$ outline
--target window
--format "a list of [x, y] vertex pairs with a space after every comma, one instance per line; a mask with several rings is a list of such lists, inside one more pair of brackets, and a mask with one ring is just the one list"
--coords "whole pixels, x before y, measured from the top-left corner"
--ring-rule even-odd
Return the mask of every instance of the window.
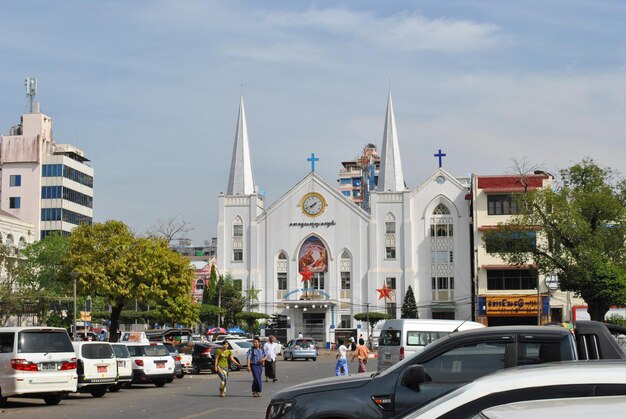
[[453, 290], [454, 288], [454, 277], [432, 277], [431, 282], [432, 290]]
[[342, 194], [345, 196], [349, 197], [351, 194], [349, 190], [345, 190], [347, 191], [342, 191]]
[[504, 269], [502, 270], [487, 270], [487, 286], [489, 290], [511, 290], [536, 289], [538, 278], [537, 270], [521, 269]]
[[243, 237], [243, 225], [241, 224], [234, 224], [233, 227], [233, 236], [236, 237]]
[[21, 175], [11, 175], [10, 178], [10, 186], [13, 187], [17, 187], [21, 186]]
[[287, 273], [285, 272], [278, 272], [277, 275], [277, 280], [278, 290], [287, 290]]
[[395, 222], [385, 222], [385, 230], [386, 234], [395, 234]]
[[432, 251], [431, 254], [431, 263], [434, 264], [444, 264], [453, 263], [453, 251]]
[[445, 205], [440, 203], [440, 204], [437, 205], [433, 211], [433, 214], [436, 215], [448, 215], [450, 214], [450, 210]]
[[341, 272], [341, 289], [344, 290], [349, 290], [351, 285], [350, 286], [350, 281], [351, 277], [350, 272]]
[[349, 178], [341, 178], [340, 181], [342, 185], [347, 185], [351, 184], [351, 179]]
[[112, 348], [110, 344], [100, 343], [102, 344], [88, 344], [82, 345], [81, 352], [82, 357], [86, 359], [105, 359], [116, 358]]
[[522, 232], [515, 232], [498, 234], [493, 236], [488, 236], [485, 245], [487, 253], [508, 252], [528, 252], [536, 248], [536, 231], [524, 231]]
[[431, 237], [442, 237], [453, 236], [453, 225], [451, 224], [431, 224], [430, 229], [430, 233]]
[[41, 353], [64, 352], [74, 352], [74, 350], [70, 339], [66, 331], [56, 332], [58, 331], [44, 331], [34, 330], [32, 331], [25, 331], [19, 332], [17, 340], [18, 344], [18, 353]]
[[386, 287], [395, 290], [396, 288], [396, 278], [394, 277], [389, 277], [387, 278], [386, 279]]
[[9, 208], [16, 209], [20, 208], [21, 206], [21, 198], [19, 197], [10, 197], [9, 200]]
[[354, 178], [352, 182], [352, 185], [356, 187], [361, 186], [361, 182], [362, 182], [360, 178]]
[[196, 285], [195, 287], [196, 291], [202, 291], [204, 288], [204, 281], [202, 280], [197, 280]]
[[386, 303], [386, 311], [390, 319], [395, 319], [396, 317], [396, 311], [397, 304], [395, 303]]
[[505, 368], [505, 355], [506, 343], [501, 341], [487, 341], [483, 342], [472, 343], [458, 346], [428, 361], [423, 363], [425, 371], [431, 378], [433, 382], [465, 382], [472, 381], [491, 372]]
[[385, 258], [388, 259], [396, 259], [396, 248], [394, 247], [386, 247], [386, 254]]
[[518, 213], [517, 204], [512, 194], [499, 194], [497, 195], [488, 195], [488, 215], [513, 215]]
[[325, 273], [323, 272], [316, 272], [313, 277], [313, 282], [312, 287], [315, 289], [324, 289], [325, 287]]
[[239, 262], [243, 261], [243, 249], [233, 249], [233, 261]]
[[341, 315], [341, 323], [340, 327], [343, 328], [350, 328], [351, 326], [351, 316], [349, 315]]
[[11, 353], [13, 350], [14, 341], [15, 333], [13, 332], [8, 332], [4, 333], [0, 333], [0, 353]]
[[425, 346], [434, 341], [442, 337], [449, 335], [449, 332], [442, 332], [432, 331], [428, 332], [416, 331], [407, 331], [407, 340], [406, 344], [409, 346]]

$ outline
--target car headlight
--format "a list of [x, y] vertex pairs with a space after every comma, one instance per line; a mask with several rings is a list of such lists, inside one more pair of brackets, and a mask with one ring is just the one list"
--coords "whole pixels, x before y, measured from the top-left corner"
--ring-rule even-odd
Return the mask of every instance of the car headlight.
[[269, 405], [266, 412], [266, 419], [278, 418], [286, 414], [289, 410], [296, 403], [292, 400], [272, 400]]

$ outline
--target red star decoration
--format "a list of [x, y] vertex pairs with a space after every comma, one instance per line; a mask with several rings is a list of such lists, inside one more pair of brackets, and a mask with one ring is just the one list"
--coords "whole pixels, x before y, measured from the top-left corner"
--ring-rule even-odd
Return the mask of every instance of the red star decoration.
[[313, 276], [314, 272], [309, 269], [307, 265], [300, 273], [302, 276], [302, 282], [311, 281]]
[[392, 290], [390, 287], [389, 289], [385, 283], [382, 289], [377, 289], [378, 294], [379, 292], [379, 296], [378, 300], [380, 300], [382, 298], [391, 299], [390, 293]]

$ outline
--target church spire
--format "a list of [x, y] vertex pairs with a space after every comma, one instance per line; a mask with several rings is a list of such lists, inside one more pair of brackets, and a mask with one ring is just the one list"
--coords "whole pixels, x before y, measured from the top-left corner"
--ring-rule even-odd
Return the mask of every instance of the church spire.
[[227, 195], [249, 195], [254, 194], [254, 184], [250, 154], [248, 142], [248, 136], [243, 97], [241, 95], [235, 139], [233, 150], [228, 186], [227, 191]]
[[395, 119], [392, 100], [391, 91], [389, 91], [382, 148], [378, 184], [377, 191], [388, 191], [397, 192], [405, 190], [405, 186], [398, 142]]

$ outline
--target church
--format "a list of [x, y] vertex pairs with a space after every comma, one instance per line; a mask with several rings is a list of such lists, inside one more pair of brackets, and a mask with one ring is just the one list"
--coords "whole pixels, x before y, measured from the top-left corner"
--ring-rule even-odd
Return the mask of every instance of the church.
[[441, 168], [441, 159], [438, 169], [414, 189], [407, 188], [404, 177], [391, 93], [388, 95], [377, 185], [369, 196], [369, 212], [356, 204], [315, 172], [315, 157], [311, 155], [311, 172], [267, 208], [254, 182], [243, 98], [240, 102], [227, 191], [218, 197], [217, 266], [220, 274], [228, 274], [241, 283], [256, 311], [286, 316], [288, 327], [285, 338], [290, 339], [301, 333], [322, 342], [335, 342], [337, 330], [352, 329], [367, 337], [368, 326], [354, 319], [356, 313], [385, 312], [398, 319], [408, 287], [413, 289], [420, 318], [469, 319], [472, 313], [471, 235], [468, 195], [471, 179], [454, 177]]

